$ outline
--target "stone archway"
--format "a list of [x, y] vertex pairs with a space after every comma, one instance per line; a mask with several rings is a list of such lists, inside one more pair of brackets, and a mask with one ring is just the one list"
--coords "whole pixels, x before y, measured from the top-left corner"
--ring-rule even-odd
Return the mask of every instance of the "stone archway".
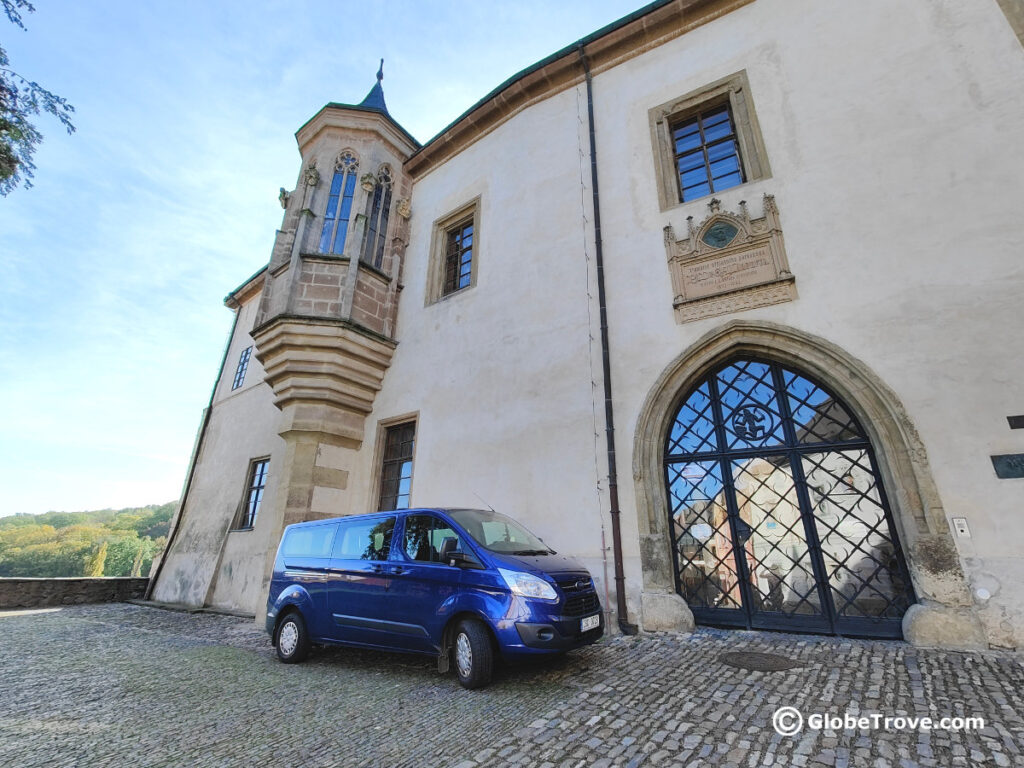
[[970, 595], [921, 440], [897, 396], [865, 364], [827, 340], [793, 328], [766, 322], [730, 321], [702, 337], [667, 366], [650, 391], [642, 407], [635, 430], [633, 467], [643, 578], [641, 601], [642, 620], [644, 628], [688, 630], [693, 627], [693, 616], [684, 600], [676, 594], [663, 467], [664, 441], [680, 397], [700, 377], [737, 354], [749, 354], [797, 366], [830, 386], [855, 412], [876, 451], [880, 474], [889, 494], [895, 526], [904, 551], [918, 601], [903, 617], [903, 637], [917, 645], [965, 648], [986, 647], [984, 633], [972, 609]]

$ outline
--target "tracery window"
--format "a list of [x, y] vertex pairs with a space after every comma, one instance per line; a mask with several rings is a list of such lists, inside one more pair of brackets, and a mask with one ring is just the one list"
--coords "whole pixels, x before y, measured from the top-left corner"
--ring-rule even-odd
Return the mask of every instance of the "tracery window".
[[343, 253], [349, 223], [359, 164], [358, 159], [352, 151], [346, 150], [339, 155], [332, 180], [319, 243], [319, 253]]
[[377, 268], [381, 268], [383, 261], [391, 202], [392, 198], [393, 181], [390, 168], [386, 165], [380, 167], [370, 204], [366, 238], [362, 260], [367, 263]]

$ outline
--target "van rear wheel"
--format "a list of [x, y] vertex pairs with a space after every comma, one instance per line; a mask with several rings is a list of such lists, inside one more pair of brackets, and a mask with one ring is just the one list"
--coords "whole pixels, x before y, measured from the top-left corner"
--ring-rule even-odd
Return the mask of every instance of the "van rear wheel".
[[309, 636], [302, 616], [297, 611], [293, 611], [284, 617], [278, 628], [276, 648], [279, 659], [285, 663], [299, 663], [306, 659], [310, 650]]
[[454, 665], [460, 684], [466, 689], [475, 689], [484, 687], [491, 681], [493, 666], [493, 652], [488, 632], [480, 622], [475, 620], [463, 620], [458, 624], [453, 645]]

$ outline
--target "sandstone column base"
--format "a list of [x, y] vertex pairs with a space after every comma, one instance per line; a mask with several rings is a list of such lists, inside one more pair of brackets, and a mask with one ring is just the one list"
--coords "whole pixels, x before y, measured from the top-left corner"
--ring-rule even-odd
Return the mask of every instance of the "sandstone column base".
[[981, 626], [969, 608], [956, 608], [929, 601], [912, 605], [905, 614], [902, 623], [904, 637], [906, 641], [918, 647], [942, 648], [960, 650], [971, 650], [988, 649], [987, 641]]
[[641, 608], [642, 628], [647, 631], [668, 631], [684, 633], [692, 632], [695, 625], [693, 614], [684, 599], [676, 593], [642, 591], [641, 596]]

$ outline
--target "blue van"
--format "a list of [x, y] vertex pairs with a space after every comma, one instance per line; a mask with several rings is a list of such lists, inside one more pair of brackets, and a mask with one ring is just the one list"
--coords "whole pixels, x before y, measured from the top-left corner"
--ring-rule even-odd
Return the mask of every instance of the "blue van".
[[282, 662], [293, 663], [306, 659], [312, 645], [336, 644], [426, 654], [437, 657], [439, 672], [447, 672], [452, 660], [461, 685], [470, 689], [489, 684], [495, 653], [508, 661], [562, 653], [597, 641], [605, 631], [602, 609], [590, 572], [572, 560], [559, 555], [514, 520], [497, 512], [471, 509], [411, 509], [307, 522], [287, 526], [277, 553], [267, 606], [266, 628]]

